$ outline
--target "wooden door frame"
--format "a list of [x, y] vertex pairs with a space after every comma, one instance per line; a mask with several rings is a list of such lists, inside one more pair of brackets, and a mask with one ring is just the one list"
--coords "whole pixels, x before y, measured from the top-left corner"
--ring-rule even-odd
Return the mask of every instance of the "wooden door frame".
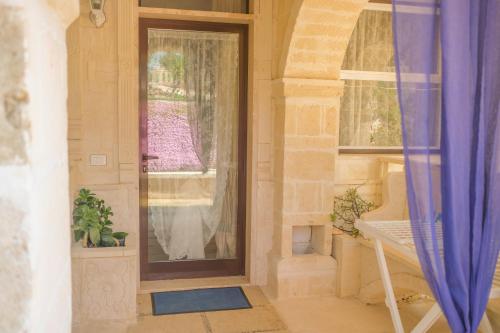
[[[153, 280], [220, 276], [245, 275], [246, 207], [247, 160], [248, 74], [248, 25], [208, 22], [186, 21], [140, 18], [139, 23], [139, 110], [140, 136], [139, 149], [140, 219], [140, 272], [141, 280]], [[148, 249], [147, 178], [142, 170], [142, 149], [141, 144], [145, 129], [143, 127], [143, 116], [147, 111], [147, 74], [148, 46], [147, 31], [151, 28], [199, 31], [230, 32], [239, 33], [239, 103], [238, 156], [238, 200], [237, 223], [237, 240], [236, 259], [223, 259], [148, 263]]]

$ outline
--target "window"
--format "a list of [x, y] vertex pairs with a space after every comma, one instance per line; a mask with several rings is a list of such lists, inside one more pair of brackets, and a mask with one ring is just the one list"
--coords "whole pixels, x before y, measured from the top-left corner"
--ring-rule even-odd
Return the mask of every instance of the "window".
[[195, 10], [206, 11], [230, 12], [235, 13], [249, 13], [249, 0], [140, 0], [140, 7], [146, 7], [167, 8], [174, 9]]
[[340, 113], [339, 144], [341, 152], [391, 152], [400, 153], [402, 149], [401, 117], [398, 103], [393, 45], [391, 5], [373, 4], [362, 12], [350, 40], [342, 66], [341, 77], [345, 82], [344, 92], [341, 102]]

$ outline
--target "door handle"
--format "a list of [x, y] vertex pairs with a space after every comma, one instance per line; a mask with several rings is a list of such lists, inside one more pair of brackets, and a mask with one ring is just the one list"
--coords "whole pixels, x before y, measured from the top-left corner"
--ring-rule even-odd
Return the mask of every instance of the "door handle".
[[142, 161], [145, 162], [149, 160], [152, 160], [159, 159], [159, 157], [154, 155], [149, 155], [143, 154], [142, 157]]
[[142, 156], [142, 162], [144, 163], [142, 169], [143, 169], [143, 173], [147, 173], [148, 171], [147, 165], [147, 161], [151, 160], [155, 160], [160, 158], [159, 157], [154, 155], [150, 155], [144, 154]]

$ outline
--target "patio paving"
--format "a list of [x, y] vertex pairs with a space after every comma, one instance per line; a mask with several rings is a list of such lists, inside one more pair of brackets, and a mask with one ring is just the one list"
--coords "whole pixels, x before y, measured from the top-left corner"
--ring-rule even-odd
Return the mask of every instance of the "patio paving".
[[225, 311], [207, 312], [188, 314], [157, 316], [152, 316], [152, 310], [150, 294], [144, 294], [138, 295], [138, 308], [139, 316], [137, 324], [128, 328], [127, 333], [157, 332], [168, 333], [166, 332], [193, 333], [258, 333], [263, 332], [282, 333], [289, 332], [277, 312], [262, 292], [259, 287], [242, 287], [253, 308], [249, 309]]
[[[342, 299], [335, 297], [322, 297], [300, 298], [277, 301], [269, 301], [259, 287], [251, 286], [243, 286], [244, 291], [253, 307], [252, 309], [157, 316], [152, 316], [152, 310], [150, 294], [138, 294], [138, 318], [137, 323], [127, 327], [120, 327], [112, 324], [106, 325], [101, 324], [75, 328], [73, 332], [78, 333], [88, 332], [97, 333], [113, 332], [140, 333], [357, 333], [391, 333], [393, 329], [389, 312], [383, 304], [371, 305], [366, 305], [355, 299]], [[404, 325], [407, 331], [414, 326], [432, 303], [422, 301], [411, 304], [401, 304], [400, 309]], [[442, 317], [428, 333], [443, 333], [450, 332]]]
[[[322, 297], [302, 298], [272, 302], [281, 318], [286, 324], [290, 333], [352, 333], [356, 332], [365, 333], [390, 333], [394, 332], [390, 315], [384, 304], [366, 305], [353, 298], [340, 298], [334, 297]], [[400, 304], [399, 308], [405, 330], [409, 333], [433, 303], [420, 301], [418, 303], [408, 304]], [[450, 332], [444, 319], [440, 319], [428, 333], [446, 333]]]

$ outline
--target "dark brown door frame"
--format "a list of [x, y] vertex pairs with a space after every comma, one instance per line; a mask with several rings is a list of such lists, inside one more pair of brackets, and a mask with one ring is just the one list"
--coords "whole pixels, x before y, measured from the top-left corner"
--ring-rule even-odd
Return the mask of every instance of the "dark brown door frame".
[[[246, 164], [247, 146], [247, 137], [248, 51], [248, 25], [233, 24], [152, 19], [140, 18], [139, 23], [139, 57], [140, 75], [139, 79], [140, 95], [140, 150], [139, 162], [140, 204], [140, 264], [141, 280], [153, 280], [218, 276], [245, 275], [246, 188], [247, 178]], [[238, 200], [237, 223], [237, 244], [236, 259], [226, 259], [148, 263], [148, 249], [147, 190], [148, 186], [147, 176], [142, 169], [142, 146], [147, 128], [143, 122], [147, 109], [147, 73], [148, 45], [147, 32], [149, 28], [199, 31], [231, 32], [239, 34], [239, 102], [238, 173]]]

